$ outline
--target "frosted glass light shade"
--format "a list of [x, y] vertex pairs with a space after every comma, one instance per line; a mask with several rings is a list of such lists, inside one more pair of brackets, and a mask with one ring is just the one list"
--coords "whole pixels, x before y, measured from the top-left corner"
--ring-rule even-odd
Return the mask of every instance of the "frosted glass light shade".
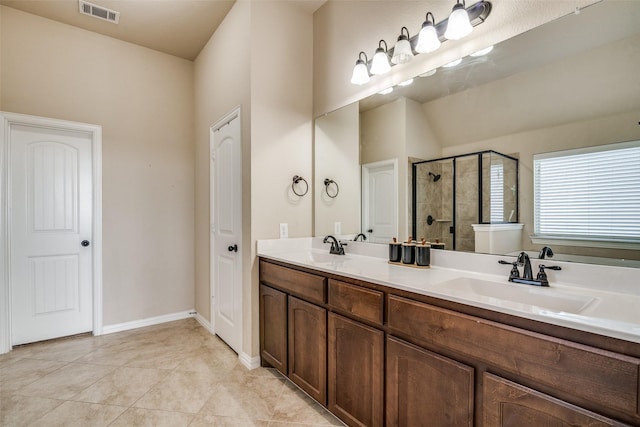
[[368, 83], [370, 80], [369, 73], [366, 65], [363, 60], [358, 59], [354, 67], [353, 72], [351, 79], [351, 84], [362, 85]]
[[394, 49], [394, 53], [391, 61], [395, 64], [403, 64], [409, 62], [413, 59], [413, 53], [409, 42], [406, 36], [400, 36], [396, 45]]
[[416, 51], [420, 53], [427, 53], [432, 52], [438, 49], [441, 45], [437, 32], [433, 24], [426, 20], [421, 30], [419, 33], [418, 40], [416, 47]]
[[453, 8], [452, 12], [448, 19], [447, 28], [444, 35], [448, 40], [458, 40], [466, 36], [472, 32], [473, 28], [470, 22], [468, 14], [463, 4], [457, 3]]
[[371, 69], [370, 70], [371, 74], [375, 75], [379, 75], [384, 74], [390, 71], [391, 67], [389, 63], [388, 57], [386, 52], [382, 47], [377, 48], [372, 61]]

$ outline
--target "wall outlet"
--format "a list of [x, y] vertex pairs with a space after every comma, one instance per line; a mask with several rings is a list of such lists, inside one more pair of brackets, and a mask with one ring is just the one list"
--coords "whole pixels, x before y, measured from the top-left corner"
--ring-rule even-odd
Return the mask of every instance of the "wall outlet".
[[336, 235], [340, 235], [341, 233], [341, 222], [334, 222], [334, 234]]
[[279, 226], [279, 236], [281, 239], [288, 238], [288, 223], [280, 223]]

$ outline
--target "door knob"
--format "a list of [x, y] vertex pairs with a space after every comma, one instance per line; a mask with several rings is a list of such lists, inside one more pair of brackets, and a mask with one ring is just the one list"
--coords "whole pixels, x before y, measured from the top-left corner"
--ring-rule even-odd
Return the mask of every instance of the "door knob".
[[83, 240], [81, 243], [82, 246], [85, 247], [89, 246], [90, 244], [91, 243], [87, 240]]
[[233, 244], [235, 245], [228, 246], [228, 251], [231, 252], [236, 252], [238, 251], [238, 247], [237, 244]]

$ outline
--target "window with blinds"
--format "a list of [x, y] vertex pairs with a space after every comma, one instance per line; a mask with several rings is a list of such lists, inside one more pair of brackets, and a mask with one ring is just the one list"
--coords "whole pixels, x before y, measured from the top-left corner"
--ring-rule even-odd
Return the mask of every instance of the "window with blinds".
[[490, 168], [490, 219], [491, 223], [500, 223], [505, 221], [504, 214], [504, 192], [503, 163], [493, 163]]
[[629, 142], [589, 148], [534, 155], [534, 230], [536, 237], [544, 237], [621, 242], [640, 243], [640, 141]]

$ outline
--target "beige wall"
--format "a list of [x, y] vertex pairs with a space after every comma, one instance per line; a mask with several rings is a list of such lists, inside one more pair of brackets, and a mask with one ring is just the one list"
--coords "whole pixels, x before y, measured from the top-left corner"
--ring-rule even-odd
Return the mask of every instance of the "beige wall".
[[[314, 193], [315, 198], [314, 215], [314, 234], [318, 236], [335, 235], [334, 222], [341, 222], [341, 235], [354, 235], [361, 232], [361, 175], [360, 171], [359, 142], [360, 137], [358, 104], [354, 103], [318, 118], [315, 122], [314, 161]], [[325, 178], [333, 179], [339, 186], [339, 194], [334, 198], [328, 197], [324, 183]], [[333, 195], [336, 188], [332, 183], [328, 191]]]
[[3, 111], [2, 96], [1, 97], [2, 91], [2, 80], [3, 82], [2, 73], [2, 59], [3, 55], [2, 46], [2, 29], [3, 15], [4, 7], [0, 7], [0, 111]]
[[194, 180], [193, 175], [193, 67], [191, 62], [2, 6], [2, 90], [0, 98], [2, 110], [102, 125], [103, 132], [103, 268], [104, 326], [192, 309], [194, 304], [193, 235]]
[[[261, 1], [251, 3], [251, 117], [251, 249], [252, 271], [251, 282], [245, 282], [246, 295], [250, 300], [245, 299], [245, 320], [250, 329], [245, 328], [245, 352], [257, 357], [259, 350], [258, 291], [258, 264], [255, 256], [256, 240], [279, 237], [279, 223], [289, 223], [289, 237], [311, 236], [312, 227], [312, 191], [301, 199], [291, 198], [289, 191], [293, 175], [312, 176], [312, 84], [313, 72], [312, 67], [313, 21], [311, 12], [295, 2], [283, 1]], [[251, 311], [247, 310], [250, 303]]]
[[242, 105], [243, 168], [243, 248], [244, 336], [243, 351], [253, 358], [259, 353], [258, 310], [258, 271], [255, 240], [279, 237], [279, 223], [289, 223], [289, 237], [309, 236], [311, 232], [312, 191], [301, 199], [290, 197], [289, 190], [293, 175], [311, 177], [312, 145], [311, 95], [312, 81], [311, 55], [312, 35], [312, 14], [292, 3], [284, 1], [265, 1], [261, 2], [237, 2], [195, 62], [196, 158], [196, 211], [195, 215], [196, 243], [196, 309], [205, 319], [210, 317], [209, 247], [209, 127], [235, 106]]
[[[242, 161], [243, 173], [243, 236], [242, 247], [249, 248], [251, 235], [250, 220], [250, 194], [251, 160], [249, 155], [251, 141], [250, 50], [251, 46], [250, 37], [251, 10], [249, 2], [237, 2], [194, 62], [195, 138], [196, 144], [195, 155], [195, 307], [197, 312], [206, 319], [210, 321], [210, 218], [209, 133], [210, 127], [236, 107], [241, 106]], [[246, 249], [243, 253], [243, 263], [246, 271], [251, 271], [245, 267], [250, 264], [250, 251]]]
[[447, 41], [436, 53], [416, 56], [409, 64], [394, 67], [390, 73], [372, 78], [371, 82], [363, 86], [352, 85], [349, 81], [359, 51], [364, 51], [371, 58], [380, 39], [385, 39], [390, 48], [394, 44], [402, 26], [407, 26], [412, 37], [419, 30], [427, 10], [431, 11], [439, 22], [450, 14], [453, 2], [415, 1], [370, 1], [346, 0], [342, 1], [328, 1], [314, 14], [314, 117], [331, 111], [375, 93], [383, 89], [467, 55], [561, 16], [573, 12], [576, 7], [594, 3], [594, 0], [541, 1], [537, 0], [492, 0], [493, 9], [489, 18], [485, 23], [475, 28], [472, 36], [459, 41]]

